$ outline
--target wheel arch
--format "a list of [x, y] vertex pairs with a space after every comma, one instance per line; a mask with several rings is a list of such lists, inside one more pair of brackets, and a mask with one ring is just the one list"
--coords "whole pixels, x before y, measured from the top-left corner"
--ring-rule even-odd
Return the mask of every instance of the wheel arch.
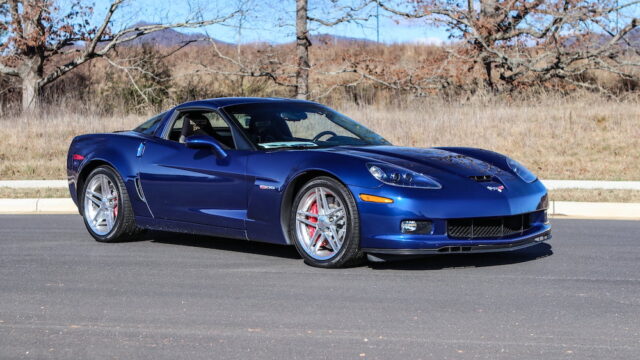
[[76, 197], [78, 200], [78, 207], [81, 213], [83, 211], [82, 206], [83, 202], [81, 200], [82, 191], [85, 182], [90, 173], [97, 168], [101, 166], [107, 166], [113, 169], [113, 171], [119, 174], [122, 179], [122, 176], [114, 165], [107, 161], [103, 159], [92, 159], [84, 165], [78, 174], [76, 189]]
[[296, 194], [305, 184], [315, 178], [323, 176], [332, 178], [342, 184], [348, 189], [349, 188], [339, 177], [332, 173], [325, 170], [315, 169], [310, 170], [306, 170], [294, 176], [288, 183], [283, 193], [280, 215], [280, 223], [285, 240], [288, 245], [292, 245], [293, 243], [289, 236], [290, 214]]

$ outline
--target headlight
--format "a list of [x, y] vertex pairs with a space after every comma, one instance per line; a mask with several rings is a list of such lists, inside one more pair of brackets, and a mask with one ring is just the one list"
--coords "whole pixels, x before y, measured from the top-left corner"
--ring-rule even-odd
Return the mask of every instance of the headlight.
[[368, 169], [372, 176], [383, 183], [395, 186], [420, 188], [429, 189], [440, 189], [443, 187], [435, 180], [422, 174], [400, 167], [384, 164], [367, 164]]
[[523, 165], [513, 159], [507, 158], [506, 161], [508, 165], [514, 173], [520, 177], [521, 179], [527, 183], [531, 183], [537, 179], [537, 176], [530, 171]]

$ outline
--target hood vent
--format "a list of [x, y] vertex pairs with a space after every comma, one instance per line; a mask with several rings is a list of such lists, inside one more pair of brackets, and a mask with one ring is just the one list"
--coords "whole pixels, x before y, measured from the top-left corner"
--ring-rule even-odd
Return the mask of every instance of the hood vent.
[[477, 176], [470, 176], [469, 178], [477, 182], [490, 182], [495, 181], [492, 175], [479, 175]]

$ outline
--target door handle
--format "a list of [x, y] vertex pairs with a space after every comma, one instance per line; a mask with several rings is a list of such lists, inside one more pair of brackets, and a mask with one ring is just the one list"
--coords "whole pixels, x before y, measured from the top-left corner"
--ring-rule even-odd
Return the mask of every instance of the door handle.
[[140, 143], [140, 144], [137, 150], [137, 155], [136, 155], [139, 159], [144, 153], [145, 147], [145, 143]]

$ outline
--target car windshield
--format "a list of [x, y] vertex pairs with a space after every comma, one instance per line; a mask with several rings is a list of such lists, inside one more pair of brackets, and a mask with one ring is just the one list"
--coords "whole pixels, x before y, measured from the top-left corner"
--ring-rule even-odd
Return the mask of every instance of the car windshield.
[[257, 146], [262, 149], [294, 148], [299, 149], [306, 149], [347, 145], [361, 146], [366, 145], [388, 145], [389, 143], [382, 137], [347, 117], [326, 107], [310, 103], [255, 103], [236, 105], [223, 108], [227, 113], [238, 122], [251, 141]]

